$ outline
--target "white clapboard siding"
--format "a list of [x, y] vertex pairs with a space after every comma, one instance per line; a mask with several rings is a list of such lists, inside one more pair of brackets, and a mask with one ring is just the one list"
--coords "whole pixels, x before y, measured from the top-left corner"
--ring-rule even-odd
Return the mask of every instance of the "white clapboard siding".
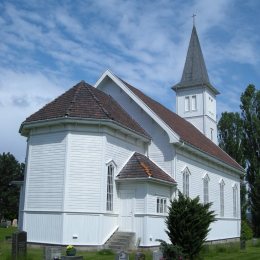
[[[105, 210], [106, 206], [106, 202], [107, 180], [107, 163], [108, 163], [112, 162], [116, 164], [115, 172], [114, 173], [114, 178], [116, 178], [116, 176], [128, 161], [134, 152], [138, 152], [143, 154], [146, 152], [142, 143], [134, 144], [127, 142], [127, 140], [119, 139], [111, 135], [107, 134], [106, 137], [105, 155], [104, 174], [103, 181], [104, 200], [104, 204], [103, 206]], [[116, 186], [114, 193], [114, 204], [113, 206], [114, 210], [113, 212], [119, 213], [119, 207], [118, 190]]]
[[100, 185], [102, 174], [103, 136], [98, 134], [84, 133], [78, 133], [76, 132], [69, 135], [68, 153], [69, 157], [68, 167], [66, 181], [66, 210], [75, 211], [81, 211], [94, 212], [100, 210], [100, 203], [101, 195]]
[[172, 166], [173, 152], [171, 144], [169, 144], [169, 140], [167, 134], [163, 131], [161, 127], [156, 124], [127, 94], [123, 91], [117, 85], [111, 81], [107, 81], [107, 84], [102, 85], [102, 90], [112, 96], [125, 110], [129, 114], [139, 123], [152, 138], [151, 144], [149, 147], [149, 157], [154, 161], [164, 170], [169, 174], [173, 174], [172, 170]]
[[[203, 177], [207, 174], [209, 178], [209, 202], [213, 203], [211, 210], [214, 210], [217, 218], [216, 222], [212, 223], [210, 227], [211, 229], [207, 238], [207, 240], [215, 240], [238, 237], [240, 236], [240, 208], [238, 202], [238, 210], [237, 208], [238, 216], [236, 217], [233, 216], [233, 186], [237, 183], [238, 191], [238, 200], [240, 201], [239, 197], [240, 191], [240, 183], [239, 176], [236, 174], [229, 173], [223, 168], [219, 168], [215, 165], [214, 167], [208, 163], [203, 162], [200, 158], [194, 158], [191, 154], [190, 156], [177, 154], [176, 178], [178, 185], [178, 189], [183, 192], [183, 176], [182, 172], [187, 166], [190, 172], [189, 191], [190, 197], [200, 196], [201, 201], [203, 204]], [[224, 215], [222, 218], [220, 215], [220, 181], [223, 179], [225, 183], [224, 190]]]
[[84, 245], [98, 245], [99, 243], [100, 221], [99, 217], [100, 218], [99, 214], [81, 214], [77, 213], [79, 214], [67, 214], [65, 215], [64, 226], [65, 227], [64, 232], [64, 242], [65, 244]]
[[26, 185], [26, 210], [61, 210], [63, 205], [63, 197], [64, 175], [65, 167], [66, 135], [63, 131], [59, 133], [39, 134], [40, 135], [31, 136], [29, 140], [29, 166], [27, 169], [27, 175], [28, 177]]
[[25, 229], [23, 230], [27, 231], [27, 241], [30, 242], [39, 243], [62, 244], [62, 230], [63, 222], [62, 215], [57, 213], [39, 212], [37, 213], [25, 213], [24, 217], [25, 225]]
[[157, 184], [150, 184], [148, 185], [147, 204], [147, 213], [151, 214], [155, 214], [158, 215], [156, 211], [157, 211], [157, 197], [162, 197], [167, 199], [167, 203], [169, 206], [169, 202], [171, 197], [171, 188], [168, 186]]

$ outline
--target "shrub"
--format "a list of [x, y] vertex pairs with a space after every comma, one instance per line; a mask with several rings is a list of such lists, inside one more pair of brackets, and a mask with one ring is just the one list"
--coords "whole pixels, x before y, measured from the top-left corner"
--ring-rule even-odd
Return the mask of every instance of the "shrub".
[[253, 232], [247, 221], [243, 220], [242, 219], [241, 226], [241, 240], [249, 240], [253, 238]]
[[167, 228], [166, 232], [172, 244], [175, 246], [182, 248], [182, 252], [190, 259], [194, 259], [194, 257], [198, 255], [205, 241], [209, 231], [209, 224], [215, 221], [215, 216], [214, 211], [209, 210], [212, 204], [213, 203], [201, 204], [199, 201], [199, 197], [192, 199], [186, 196], [179, 192], [178, 195], [178, 199], [176, 198], [172, 201], [169, 210], [169, 214], [166, 219]]
[[178, 259], [182, 259], [184, 256], [183, 251], [182, 253], [182, 248], [176, 245], [169, 244], [162, 240], [158, 240], [160, 239], [156, 240], [160, 242], [160, 250], [163, 254], [163, 259], [168, 260]]

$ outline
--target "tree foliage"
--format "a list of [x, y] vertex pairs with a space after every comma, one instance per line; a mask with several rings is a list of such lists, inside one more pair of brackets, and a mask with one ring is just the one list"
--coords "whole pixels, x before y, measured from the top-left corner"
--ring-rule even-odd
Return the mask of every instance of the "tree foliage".
[[21, 179], [23, 173], [24, 165], [19, 163], [12, 154], [8, 153], [0, 154], [0, 211], [0, 219], [13, 219], [18, 217], [19, 194], [19, 187], [11, 184], [12, 181]]
[[212, 203], [202, 204], [200, 202], [199, 197], [192, 199], [186, 196], [179, 192], [178, 200], [175, 198], [171, 203], [169, 210], [169, 214], [166, 219], [167, 228], [166, 232], [173, 246], [176, 246], [182, 248], [182, 252], [191, 259], [198, 255], [207, 236], [210, 230], [209, 226], [215, 219], [214, 211], [209, 211]]
[[[221, 113], [221, 117], [218, 123], [218, 132], [219, 146], [225, 151], [243, 167], [245, 168], [246, 164], [246, 160], [244, 140], [244, 130], [243, 121], [239, 113], [227, 112]], [[246, 198], [246, 187], [245, 183], [244, 176], [241, 176], [240, 194], [241, 202], [241, 217], [244, 221], [246, 218], [246, 213], [248, 205]]]
[[245, 167], [245, 161], [246, 163], [245, 154], [243, 140], [244, 133], [243, 132], [243, 121], [240, 116], [239, 113], [225, 112], [223, 113], [222, 113], [221, 117], [218, 123], [219, 143], [219, 146], [225, 151], [233, 158], [242, 166]]
[[[223, 149], [241, 165], [246, 168], [246, 178], [249, 188], [249, 204], [252, 215], [252, 222], [255, 236], [260, 236], [260, 212], [259, 196], [260, 190], [260, 185], [258, 184], [260, 181], [260, 91], [256, 89], [254, 85], [249, 85], [241, 96], [241, 106], [240, 104], [241, 114], [235, 113], [222, 113], [222, 115], [218, 125], [219, 135], [219, 146]], [[242, 219], [245, 219], [246, 203], [245, 194], [246, 192], [244, 182], [242, 182], [241, 191], [241, 199]]]

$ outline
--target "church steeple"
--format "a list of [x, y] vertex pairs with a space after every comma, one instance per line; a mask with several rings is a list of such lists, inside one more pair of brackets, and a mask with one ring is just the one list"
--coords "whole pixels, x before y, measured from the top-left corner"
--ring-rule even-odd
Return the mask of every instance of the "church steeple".
[[182, 76], [181, 81], [172, 88], [175, 90], [178, 88], [183, 87], [183, 88], [188, 87], [200, 85], [206, 85], [212, 90], [215, 95], [219, 94], [218, 90], [215, 89], [210, 83], [205, 63], [199, 40], [196, 29], [195, 25], [193, 25], [193, 27], [187, 54], [184, 68]]
[[193, 23], [193, 27], [190, 40], [187, 54], [184, 68], [180, 82], [171, 88], [176, 92], [176, 113], [193, 124], [206, 136], [214, 142], [217, 143], [217, 131], [216, 108], [216, 97], [219, 93], [217, 89], [213, 87], [210, 82], [208, 74], [200, 44], [195, 25]]

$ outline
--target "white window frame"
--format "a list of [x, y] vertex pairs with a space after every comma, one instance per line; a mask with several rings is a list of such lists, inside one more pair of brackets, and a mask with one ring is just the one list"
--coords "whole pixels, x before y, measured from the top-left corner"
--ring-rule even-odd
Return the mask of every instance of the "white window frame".
[[237, 218], [238, 216], [238, 191], [237, 184], [236, 184], [234, 185], [233, 186], [233, 217]]
[[165, 197], [157, 197], [156, 200], [156, 212], [160, 214], [164, 214], [167, 213], [167, 198]]
[[184, 110], [185, 112], [189, 112], [190, 110], [190, 97], [189, 96], [185, 96], [184, 101]]
[[192, 111], [196, 111], [197, 109], [197, 96], [196, 95], [192, 95], [191, 98], [191, 109]]
[[209, 183], [210, 179], [208, 175], [209, 174], [205, 174], [203, 178], [203, 202], [204, 204], [209, 203]]
[[219, 183], [220, 185], [220, 217], [224, 217], [225, 203], [224, 189], [225, 183], [223, 179], [221, 179]]
[[189, 170], [187, 166], [182, 172], [183, 178], [183, 195], [184, 195], [188, 197], [189, 197], [189, 188], [190, 190], [189, 183], [190, 175], [191, 175]]
[[107, 166], [107, 193], [106, 206], [106, 210], [109, 211], [113, 211], [113, 201], [114, 195], [113, 197], [114, 189], [114, 180], [115, 168], [115, 164], [111, 163], [110, 162]]

